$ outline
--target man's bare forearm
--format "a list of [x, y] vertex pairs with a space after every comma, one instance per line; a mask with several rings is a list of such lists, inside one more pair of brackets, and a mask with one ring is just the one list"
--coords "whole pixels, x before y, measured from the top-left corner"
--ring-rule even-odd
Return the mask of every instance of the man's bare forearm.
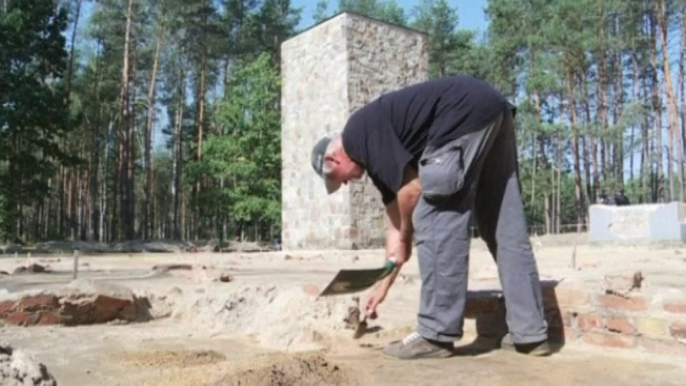
[[408, 260], [411, 254], [411, 247], [413, 239], [414, 229], [412, 222], [412, 215], [421, 194], [421, 187], [414, 169], [408, 168], [405, 173], [403, 186], [398, 193], [396, 199], [386, 207], [387, 229], [387, 237], [386, 250], [387, 256], [395, 256], [401, 264]]

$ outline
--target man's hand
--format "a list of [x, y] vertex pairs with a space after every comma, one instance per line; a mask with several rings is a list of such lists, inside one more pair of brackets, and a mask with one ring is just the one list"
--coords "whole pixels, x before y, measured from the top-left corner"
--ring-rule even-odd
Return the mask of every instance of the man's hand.
[[392, 283], [391, 278], [391, 274], [375, 286], [372, 296], [368, 299], [366, 307], [366, 312], [367, 316], [371, 319], [376, 319], [377, 315], [376, 309], [380, 303], [384, 301], [390, 287]]
[[396, 265], [391, 274], [377, 284], [372, 295], [367, 302], [367, 315], [373, 319], [377, 316], [376, 309], [385, 299], [390, 288], [404, 263], [408, 261], [411, 255], [412, 241], [413, 237], [412, 214], [421, 194], [421, 186], [415, 170], [409, 167], [405, 169], [403, 185], [397, 194], [396, 199], [386, 206], [387, 231], [386, 246], [386, 257], [395, 259]]

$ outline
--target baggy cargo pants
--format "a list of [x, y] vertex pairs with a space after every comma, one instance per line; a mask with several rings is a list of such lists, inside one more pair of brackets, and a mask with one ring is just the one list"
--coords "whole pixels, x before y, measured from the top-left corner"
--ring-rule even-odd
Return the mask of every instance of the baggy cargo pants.
[[496, 262], [505, 300], [507, 325], [514, 342], [523, 344], [541, 341], [548, 337], [538, 272], [527, 230], [520, 189], [513, 115], [511, 109], [507, 109], [481, 130], [461, 137], [438, 148], [427, 148], [420, 159], [418, 172], [422, 187], [422, 195], [413, 214], [413, 220], [420, 272], [422, 282], [417, 333], [428, 339], [447, 342], [459, 340], [463, 333], [463, 316], [467, 291], [471, 217], [475, 214], [480, 234]]

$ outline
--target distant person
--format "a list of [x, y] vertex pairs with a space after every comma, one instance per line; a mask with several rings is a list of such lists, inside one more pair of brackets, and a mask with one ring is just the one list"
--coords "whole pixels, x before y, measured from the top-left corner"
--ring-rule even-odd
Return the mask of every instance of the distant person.
[[623, 206], [630, 205], [629, 199], [625, 196], [623, 191], [619, 192], [621, 193], [616, 193], [612, 195], [608, 195], [603, 192], [599, 196], [601, 204], [613, 206]]
[[324, 180], [328, 193], [333, 193], [349, 181], [359, 179], [366, 173], [380, 192], [389, 226], [386, 241], [386, 257], [397, 261], [397, 267], [388, 278], [379, 283], [367, 303], [367, 314], [373, 318], [402, 266], [410, 258], [413, 236], [416, 240], [421, 278], [421, 290], [417, 330], [403, 339], [390, 344], [383, 350], [387, 355], [404, 359], [448, 357], [454, 353], [454, 342], [463, 336], [463, 314], [466, 298], [470, 244], [470, 220], [475, 214], [480, 233], [497, 263], [505, 298], [509, 333], [502, 341], [502, 347], [536, 355], [550, 354], [538, 271], [530, 243], [520, 190], [514, 127], [515, 108], [492, 86], [472, 76], [454, 76], [426, 81], [383, 95], [352, 114], [340, 135], [320, 139], [312, 150], [312, 166]]

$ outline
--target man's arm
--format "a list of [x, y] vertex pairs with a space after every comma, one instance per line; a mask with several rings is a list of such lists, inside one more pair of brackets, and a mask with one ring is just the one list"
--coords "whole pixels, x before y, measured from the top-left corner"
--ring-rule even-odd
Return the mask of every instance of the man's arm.
[[412, 214], [421, 194], [421, 186], [415, 170], [411, 168], [405, 168], [403, 184], [394, 200], [386, 206], [387, 237], [386, 242], [386, 257], [395, 259], [396, 265], [391, 274], [378, 283], [375, 292], [369, 299], [367, 303], [367, 313], [372, 319], [376, 318], [376, 308], [385, 298], [390, 287], [393, 283], [403, 264], [408, 261], [411, 253], [414, 230], [412, 223]]
[[410, 257], [411, 253], [414, 228], [412, 222], [412, 215], [421, 194], [421, 185], [416, 172], [412, 167], [405, 168], [403, 184], [396, 196], [395, 200], [386, 206], [387, 237], [386, 242], [386, 253], [388, 257], [394, 257], [399, 264], [405, 263]]

